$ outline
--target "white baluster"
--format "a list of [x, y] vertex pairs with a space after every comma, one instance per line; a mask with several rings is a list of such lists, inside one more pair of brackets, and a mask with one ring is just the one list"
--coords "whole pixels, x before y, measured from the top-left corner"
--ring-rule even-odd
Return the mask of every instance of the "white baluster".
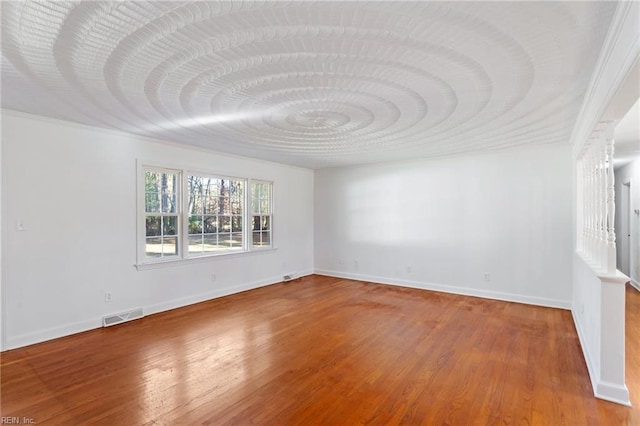
[[584, 228], [585, 224], [584, 209], [584, 173], [582, 160], [578, 159], [576, 163], [576, 188], [578, 196], [577, 197], [578, 202], [577, 205], [577, 213], [576, 217], [577, 221], [577, 238], [576, 245], [578, 252], [584, 253]]
[[587, 190], [588, 198], [587, 213], [588, 217], [587, 238], [587, 255], [589, 259], [593, 260], [593, 249], [595, 225], [594, 207], [595, 203], [595, 184], [594, 186], [595, 179], [591, 146], [589, 147], [586, 154], [587, 171]]
[[606, 252], [607, 248], [606, 217], [607, 210], [606, 197], [606, 188], [607, 184], [606, 173], [606, 167], [605, 163], [606, 159], [606, 151], [604, 141], [604, 135], [601, 136], [599, 143], [598, 155], [599, 195], [599, 200], [598, 213], [599, 217], [598, 230], [598, 251], [599, 265], [600, 269], [606, 269]]
[[581, 200], [577, 208], [579, 232], [577, 238], [577, 245], [578, 249], [586, 259], [592, 263], [594, 267], [608, 274], [616, 274], [615, 233], [615, 179], [613, 167], [614, 144], [614, 122], [608, 122], [601, 126], [604, 130], [594, 133], [577, 158], [577, 190]]
[[586, 232], [587, 236], [586, 241], [585, 250], [587, 257], [591, 257], [592, 229], [592, 200], [593, 196], [592, 187], [591, 160], [588, 149], [585, 155], [585, 181], [586, 205], [585, 210], [587, 218], [587, 223]]
[[599, 250], [600, 246], [600, 198], [602, 194], [600, 192], [600, 164], [598, 161], [598, 148], [597, 143], [592, 150], [591, 157], [592, 155], [593, 181], [593, 207], [592, 205], [593, 213], [593, 239], [591, 247], [591, 255], [595, 264], [599, 266], [600, 262]]
[[609, 274], [613, 274], [616, 272], [615, 217], [615, 177], [613, 165], [614, 145], [614, 123], [609, 121], [605, 134], [605, 147], [607, 179], [606, 194], [607, 221], [606, 250], [606, 269]]

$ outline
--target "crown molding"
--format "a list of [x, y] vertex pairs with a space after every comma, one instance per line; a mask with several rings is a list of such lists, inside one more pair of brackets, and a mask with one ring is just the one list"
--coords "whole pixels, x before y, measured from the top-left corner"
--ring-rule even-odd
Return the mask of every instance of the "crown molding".
[[571, 135], [570, 143], [574, 148], [574, 156], [579, 153], [621, 86], [628, 74], [640, 57], [640, 2], [632, 1], [624, 1], [618, 3], [610, 28], [602, 48]]

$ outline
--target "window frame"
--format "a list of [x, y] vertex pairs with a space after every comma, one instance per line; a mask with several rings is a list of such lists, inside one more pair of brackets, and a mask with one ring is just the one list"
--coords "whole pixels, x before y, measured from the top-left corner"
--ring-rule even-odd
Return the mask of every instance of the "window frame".
[[[190, 212], [185, 211], [182, 220], [185, 231], [184, 237], [182, 240], [183, 251], [185, 259], [214, 256], [243, 252], [247, 251], [247, 237], [245, 233], [246, 226], [247, 204], [247, 186], [249, 185], [250, 179], [217, 174], [198, 172], [186, 170], [186, 180], [184, 178], [182, 207], [188, 207], [188, 199], [189, 195], [188, 186], [188, 181], [190, 176], [194, 176], [202, 178], [236, 181], [241, 181], [243, 184], [243, 193], [241, 198], [242, 218], [242, 242], [239, 249], [235, 249], [231, 248], [227, 250], [221, 250], [217, 252], [212, 252], [190, 253], [189, 248], [189, 232], [188, 228]], [[230, 223], [229, 235], [233, 236], [232, 223]], [[228, 215], [232, 221], [233, 215]], [[214, 234], [219, 235], [220, 231]], [[219, 218], [219, 213], [215, 215]]]
[[[137, 200], [137, 256], [138, 264], [148, 264], [172, 262], [181, 259], [183, 255], [182, 240], [182, 194], [183, 190], [182, 177], [182, 170], [175, 168], [150, 165], [145, 165], [138, 168], [138, 180], [139, 178], [138, 190], [136, 194]], [[146, 219], [148, 215], [146, 211], [146, 171], [158, 173], [176, 174], [178, 178], [176, 200], [176, 213], [172, 216], [176, 216], [176, 245], [177, 251], [176, 255], [152, 257], [146, 255], [146, 243], [147, 239], [146, 230]], [[162, 211], [157, 215], [166, 216]]]
[[[244, 255], [277, 249], [274, 243], [273, 233], [274, 201], [274, 182], [269, 179], [242, 177], [229, 173], [196, 170], [186, 167], [181, 167], [165, 163], [160, 165], [156, 162], [137, 160], [136, 211], [136, 260], [135, 267], [140, 270], [152, 267], [166, 266], [172, 264], [183, 262], [201, 261], [228, 256]], [[188, 180], [189, 176], [240, 181], [243, 183], [243, 193], [241, 198], [242, 214], [242, 246], [238, 249], [223, 250], [212, 252], [189, 253], [189, 221], [190, 213], [188, 209], [189, 204]], [[178, 174], [177, 212], [177, 255], [152, 257], [146, 255], [146, 175], [147, 171]], [[270, 218], [269, 229], [270, 237], [270, 245], [259, 247], [253, 245], [252, 219], [253, 221], [252, 188], [254, 183], [264, 183], [269, 184], [270, 192], [269, 196]], [[234, 235], [232, 229], [229, 235]]]
[[[252, 196], [249, 202], [249, 207], [247, 217], [249, 237], [248, 246], [253, 250], [262, 250], [272, 248], [274, 243], [273, 240], [273, 226], [274, 228], [273, 219], [274, 214], [273, 212], [274, 208], [273, 204], [274, 196], [273, 182], [268, 180], [260, 179], [251, 179], [249, 185], [249, 192], [248, 196]], [[253, 219], [256, 216], [269, 218], [269, 227], [267, 231], [269, 235], [269, 245], [263, 246], [254, 246], [253, 237], [254, 230], [253, 229]], [[253, 184], [267, 184], [269, 189], [268, 199], [268, 214], [264, 214], [260, 211], [256, 213], [253, 204]]]

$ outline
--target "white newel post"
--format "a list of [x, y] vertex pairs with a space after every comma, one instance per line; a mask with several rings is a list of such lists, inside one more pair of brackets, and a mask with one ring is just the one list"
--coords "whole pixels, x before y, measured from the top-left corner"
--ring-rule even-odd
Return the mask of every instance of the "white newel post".
[[600, 313], [601, 317], [600, 340], [600, 357], [599, 376], [594, 390], [596, 395], [626, 405], [630, 405], [628, 389], [625, 383], [625, 284], [627, 277], [621, 274], [608, 274], [600, 277]]

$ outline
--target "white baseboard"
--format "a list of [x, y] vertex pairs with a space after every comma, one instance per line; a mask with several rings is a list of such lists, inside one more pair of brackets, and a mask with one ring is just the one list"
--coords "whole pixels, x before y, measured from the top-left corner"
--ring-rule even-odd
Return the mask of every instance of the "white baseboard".
[[627, 406], [631, 406], [628, 388], [624, 385], [619, 385], [603, 381], [599, 381], [596, 386], [594, 394], [598, 398], [623, 405]]
[[587, 343], [587, 339], [576, 312], [572, 309], [572, 316], [586, 363], [589, 376], [593, 391], [595, 397], [622, 405], [631, 406], [628, 389], [625, 385], [621, 385], [610, 383], [605, 381], [599, 380], [599, 371], [593, 360], [593, 357], [590, 353]]
[[[195, 304], [241, 292], [258, 288], [279, 283], [283, 281], [283, 277], [279, 276], [247, 283], [245, 283], [208, 292], [176, 299], [161, 303], [144, 307], [144, 312], [145, 316]], [[311, 270], [297, 273], [296, 277], [300, 277], [313, 274]]]
[[587, 345], [587, 339], [583, 329], [576, 313], [574, 309], [571, 309], [572, 316], [579, 340], [582, 351], [584, 356], [594, 395], [598, 394], [597, 393], [597, 387], [599, 372]]
[[636, 290], [640, 291], [640, 282], [637, 281], [633, 279], [630, 279], [630, 283]]
[[389, 278], [321, 269], [317, 269], [313, 272], [316, 274], [375, 283], [442, 292], [475, 297], [527, 304], [569, 310], [571, 309], [571, 302], [567, 301], [530, 296], [476, 289], [472, 288], [414, 281], [395, 278]]
[[13, 337], [7, 337], [6, 342], [6, 346], [2, 350], [9, 350], [34, 344], [94, 329], [102, 327], [102, 317], [98, 317], [89, 320], [72, 323], [24, 334]]
[[[153, 305], [143, 306], [143, 311], [145, 316], [178, 308], [237, 293], [282, 282], [282, 276], [279, 276], [243, 284], [227, 287], [213, 291], [185, 297], [168, 301]], [[6, 345], [3, 350], [10, 350], [82, 332], [102, 327], [102, 314], [98, 317], [74, 323], [67, 324], [60, 326], [7, 338]], [[296, 277], [300, 277], [313, 274], [313, 272], [309, 270], [296, 273]]]

